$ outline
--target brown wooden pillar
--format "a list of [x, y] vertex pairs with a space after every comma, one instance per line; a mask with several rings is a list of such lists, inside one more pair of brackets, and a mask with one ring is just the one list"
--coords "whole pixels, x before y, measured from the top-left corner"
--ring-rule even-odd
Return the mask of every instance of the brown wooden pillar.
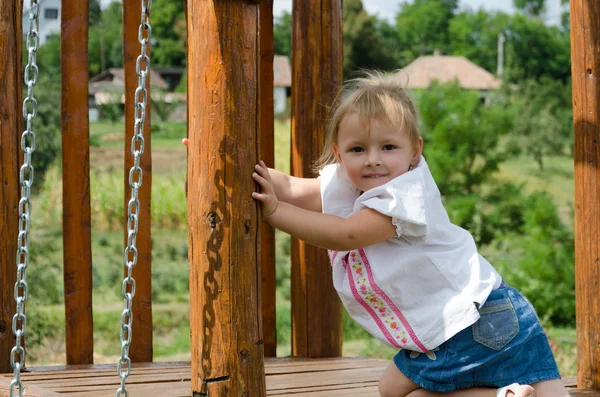
[[[292, 111], [292, 145], [291, 166], [292, 174], [299, 177], [315, 177], [311, 169], [322, 150], [327, 126], [327, 110], [341, 86], [342, 76], [342, 0], [293, 0]], [[325, 250], [294, 239], [292, 245], [292, 355], [306, 357], [331, 357], [342, 356], [342, 313], [341, 304], [332, 284], [331, 267]]]
[[63, 200], [64, 293], [65, 304], [66, 350], [67, 364], [93, 364], [92, 281], [91, 219], [90, 200], [89, 153], [88, 60], [88, 26], [89, 0], [74, 0], [69, 3], [69, 7], [63, 7], [61, 13], [61, 68], [62, 90], [61, 104], [62, 122]]
[[600, 298], [598, 292], [600, 288], [600, 154], [600, 43], [600, 2], [590, 0], [571, 0], [571, 47], [573, 94], [573, 113], [575, 132], [574, 168], [575, 174], [575, 252], [576, 280], [578, 387], [600, 391]]
[[[274, 73], [273, 67], [274, 59], [273, 24], [273, 0], [264, 0], [260, 6], [260, 52], [261, 56], [260, 77], [260, 156], [269, 167], [274, 167]], [[275, 249], [275, 229], [267, 222], [263, 222], [261, 226], [261, 240], [260, 253], [262, 280], [262, 310], [264, 351], [266, 357], [275, 357], [277, 345], [276, 334], [276, 272]]]
[[22, 92], [21, 94], [22, 72], [21, 53], [23, 40], [21, 22], [22, 0], [0, 0], [0, 88], [0, 147], [0, 335], [0, 373], [7, 373], [13, 371], [10, 361], [11, 350], [15, 345], [15, 338], [12, 331], [12, 319], [16, 311], [16, 304], [14, 298], [14, 286], [17, 278], [16, 259], [18, 224], [18, 215], [17, 208], [20, 197], [19, 170], [20, 136], [23, 130]]
[[[139, 225], [136, 243], [138, 254], [137, 264], [133, 271], [133, 277], [136, 282], [136, 290], [133, 302], [133, 321], [132, 342], [130, 350], [130, 356], [133, 362], [152, 362], [153, 356], [153, 341], [151, 287], [151, 206], [152, 167], [151, 144], [151, 99], [150, 74], [146, 78], [147, 100], [143, 135], [144, 139], [144, 151], [140, 162], [143, 177], [139, 195], [140, 206], [138, 211], [139, 217]], [[136, 115], [136, 99], [135, 92], [138, 86], [138, 76], [136, 70], [136, 61], [141, 52], [141, 46], [138, 40], [138, 34], [141, 18], [141, 0], [123, 1], [123, 49], [125, 80], [125, 141], [124, 184], [125, 188], [124, 203], [124, 209], [126, 213], [131, 195], [131, 188], [129, 184], [129, 173], [134, 160], [131, 150], [132, 140]], [[127, 226], [125, 226], [124, 240], [127, 247]], [[142, 61], [141, 70], [151, 70]], [[150, 56], [150, 44], [145, 52]], [[125, 215], [125, 225], [127, 225], [127, 215]]]
[[192, 391], [194, 396], [265, 396], [262, 331], [261, 327], [259, 245], [260, 220], [257, 206], [250, 194], [257, 188], [251, 176], [259, 154], [258, 143], [260, 120], [258, 105], [260, 98], [259, 6], [246, 0], [201, 0], [188, 2], [188, 118], [189, 126], [188, 173], [189, 179], [188, 206], [190, 278]]

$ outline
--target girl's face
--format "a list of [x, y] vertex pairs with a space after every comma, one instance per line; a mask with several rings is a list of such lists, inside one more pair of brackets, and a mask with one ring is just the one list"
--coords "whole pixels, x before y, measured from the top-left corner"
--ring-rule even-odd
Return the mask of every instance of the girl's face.
[[375, 119], [362, 123], [358, 114], [354, 113], [345, 116], [339, 126], [337, 143], [334, 147], [334, 152], [338, 161], [344, 169], [352, 184], [358, 189], [363, 192], [386, 183], [408, 171], [410, 166], [416, 166], [422, 152], [422, 141], [420, 137], [417, 147], [413, 145], [407, 133], [382, 121]]

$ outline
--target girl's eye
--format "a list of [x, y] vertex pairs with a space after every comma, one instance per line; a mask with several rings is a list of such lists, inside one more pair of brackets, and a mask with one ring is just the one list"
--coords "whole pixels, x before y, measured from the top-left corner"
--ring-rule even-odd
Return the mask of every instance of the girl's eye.
[[363, 151], [363, 148], [359, 147], [354, 147], [350, 149], [350, 152], [359, 153]]
[[390, 144], [388, 144], [383, 146], [383, 150], [394, 150], [396, 147], [397, 146]]

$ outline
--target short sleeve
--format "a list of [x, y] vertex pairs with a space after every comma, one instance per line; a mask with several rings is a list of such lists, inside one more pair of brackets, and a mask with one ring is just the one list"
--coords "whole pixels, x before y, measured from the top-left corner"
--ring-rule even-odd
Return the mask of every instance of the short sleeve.
[[396, 229], [397, 236], [424, 237], [427, 233], [430, 225], [428, 223], [428, 204], [426, 188], [420, 172], [416, 170], [402, 175], [383, 185], [372, 189], [366, 192], [357, 199], [354, 211], [356, 212], [366, 208], [370, 208], [392, 218], [392, 222]]
[[324, 167], [319, 173], [322, 207], [323, 213], [333, 214], [342, 217], [346, 217], [351, 215], [354, 207], [355, 201], [359, 194], [357, 190], [348, 179], [342, 167], [338, 164], [332, 164]]

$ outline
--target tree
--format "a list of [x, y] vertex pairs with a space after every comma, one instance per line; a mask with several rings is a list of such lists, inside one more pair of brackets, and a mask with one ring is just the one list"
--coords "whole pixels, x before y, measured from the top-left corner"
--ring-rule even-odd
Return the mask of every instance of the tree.
[[89, 72], [90, 76], [96, 75], [106, 69], [112, 67], [122, 67], [123, 63], [122, 48], [122, 5], [116, 2], [111, 2], [107, 8], [102, 11], [101, 18], [97, 23], [90, 27], [88, 44], [89, 58]]
[[565, 82], [570, 78], [570, 40], [569, 33], [564, 31], [559, 27], [545, 25], [541, 19], [529, 18], [521, 14], [515, 14], [512, 19], [506, 32], [506, 48], [507, 78], [516, 83], [523, 80], [530, 79], [539, 80], [544, 77]]
[[571, 97], [571, 84], [553, 80], [544, 77], [540, 82], [533, 80], [524, 81], [517, 90], [512, 92], [509, 97], [510, 104], [514, 109], [515, 116], [513, 134], [514, 139], [522, 149], [536, 161], [542, 172], [544, 168], [544, 158], [550, 155], [558, 155], [563, 154], [565, 149], [572, 147], [573, 133]]
[[511, 17], [507, 14], [502, 12], [487, 12], [483, 10], [476, 11], [478, 12], [468, 11], [460, 12], [452, 18], [448, 30], [449, 37], [452, 55], [461, 55], [492, 73], [496, 72], [498, 64], [498, 41], [499, 35], [505, 31], [509, 25]]
[[182, 1], [160, 0], [154, 0], [152, 6], [152, 27], [153, 37], [152, 60], [154, 65], [167, 66], [184, 66], [186, 57], [187, 32], [185, 28], [186, 24], [186, 19], [185, 12]]
[[448, 33], [450, 22], [458, 6], [458, 0], [416, 0], [411, 3], [402, 3], [401, 9], [396, 18], [396, 26], [402, 51], [402, 63], [408, 63], [420, 56], [432, 54], [435, 49], [447, 54], [450, 53], [450, 45]]
[[345, 0], [343, 4], [343, 28], [344, 76], [358, 69], [390, 69], [395, 68], [397, 64], [392, 54], [384, 48], [384, 41], [377, 28], [377, 21], [376, 17], [368, 15], [363, 6], [362, 0]]
[[519, 10], [524, 12], [529, 15], [534, 16], [540, 16], [545, 9], [545, 0], [513, 0], [514, 6]]
[[101, 19], [102, 10], [101, 7], [100, 0], [90, 0], [89, 5], [89, 25], [91, 26], [95, 26]]
[[292, 15], [285, 10], [282, 15], [276, 18], [274, 22], [274, 42], [275, 54], [280, 55], [284, 55], [290, 57], [292, 56]]
[[429, 89], [419, 93], [418, 105], [421, 113], [422, 133], [425, 141], [424, 150], [430, 167], [442, 194], [449, 196], [465, 196], [475, 193], [480, 193], [481, 186], [490, 179], [491, 175], [497, 171], [499, 164], [508, 158], [512, 153], [508, 148], [504, 148], [499, 145], [499, 139], [511, 130], [511, 114], [499, 104], [487, 106], [483, 105], [478, 92], [464, 90], [454, 83], [443, 85], [435, 82]]

